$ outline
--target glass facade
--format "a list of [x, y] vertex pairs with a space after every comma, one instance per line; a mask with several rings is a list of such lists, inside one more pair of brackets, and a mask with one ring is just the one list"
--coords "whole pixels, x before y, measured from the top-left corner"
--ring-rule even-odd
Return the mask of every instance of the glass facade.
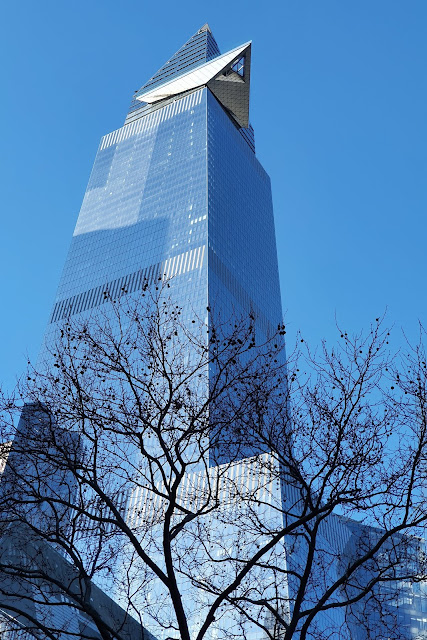
[[254, 311], [265, 334], [274, 332], [282, 318], [270, 180], [252, 151], [252, 147], [207, 88], [202, 88], [149, 113], [103, 138], [96, 157], [60, 282], [51, 317], [52, 325], [71, 315], [80, 314], [103, 303], [106, 290], [114, 297], [124, 290], [130, 293], [141, 287], [144, 280], [152, 281], [161, 274], [175, 276], [172, 285], [184, 309], [190, 302], [198, 313], [208, 304], [221, 304], [229, 310]]
[[[103, 137], [98, 150], [56, 296], [45, 341], [52, 339], [59, 323], [69, 316], [88, 314], [105, 302], [107, 292], [113, 298], [140, 290], [146, 282], [150, 284], [163, 277], [170, 277], [173, 296], [189, 317], [205, 318], [207, 305], [223, 318], [254, 311], [258, 331], [267, 336], [273, 334], [282, 320], [281, 301], [270, 180], [256, 157], [252, 126], [241, 127], [232, 113], [233, 107], [241, 115], [245, 111], [248, 85], [243, 92], [241, 85], [249, 82], [250, 55], [247, 44], [221, 69], [215, 71], [211, 82], [221, 81], [225, 88], [221, 93], [212, 91], [209, 78], [197, 86], [197, 73], [221, 54], [209, 28], [202, 28], [134, 95], [124, 126]], [[350, 531], [342, 522], [335, 521], [323, 535], [325, 552], [340, 538], [343, 549], [349, 545]], [[182, 79], [187, 89], [176, 95], [165, 92], [165, 99], [151, 103], [139, 99], [177, 79]], [[344, 613], [326, 615], [325, 628], [342, 627]], [[256, 640], [262, 636], [249, 629], [247, 637]], [[297, 567], [300, 559], [296, 557], [290, 563]], [[217, 98], [224, 95], [227, 106]]]
[[253, 311], [264, 334], [273, 334], [282, 320], [281, 300], [277, 260], [270, 179], [252, 151], [215, 97], [210, 92], [207, 97], [208, 175], [208, 237], [209, 247], [208, 258], [209, 272], [208, 283], [210, 304], [223, 306], [230, 314], [235, 310], [245, 312]]
[[207, 223], [206, 183], [207, 179], [206, 154], [206, 90], [199, 90], [104, 137], [100, 145], [83, 202], [61, 279], [51, 319], [54, 323], [71, 314], [81, 313], [102, 304], [105, 290], [115, 297], [125, 288], [129, 293], [142, 287], [144, 280], [153, 281], [161, 274], [177, 275], [176, 284], [183, 305], [191, 292], [192, 304], [206, 303], [207, 296], [206, 257]]

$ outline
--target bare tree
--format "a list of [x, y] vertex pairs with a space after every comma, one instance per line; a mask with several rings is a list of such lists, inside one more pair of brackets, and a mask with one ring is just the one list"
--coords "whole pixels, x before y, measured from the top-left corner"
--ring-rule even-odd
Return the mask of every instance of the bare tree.
[[[26, 403], [1, 484], [2, 533], [0, 607], [43, 638], [94, 638], [134, 638], [141, 630], [133, 619], [161, 638], [191, 639], [228, 638], [407, 638], [404, 626], [409, 609], [403, 600], [422, 601], [425, 575], [422, 535], [427, 516], [424, 498], [427, 442], [425, 353], [421, 344], [405, 356], [389, 356], [389, 335], [378, 318], [366, 335], [350, 336], [341, 331], [337, 346], [314, 353], [301, 348], [286, 359], [283, 343], [284, 326], [266, 339], [257, 330], [256, 317], [222, 318], [208, 309], [208, 322], [186, 314], [169, 298], [167, 285], [156, 292], [146, 290], [142, 299], [120, 298], [89, 320], [66, 321], [49, 347], [46, 365], [31, 369], [17, 399]], [[11, 441], [18, 402], [7, 400], [1, 442]], [[56, 609], [76, 611], [84, 622], [75, 630], [51, 612]], [[100, 587], [122, 606], [120, 611], [101, 599]]]

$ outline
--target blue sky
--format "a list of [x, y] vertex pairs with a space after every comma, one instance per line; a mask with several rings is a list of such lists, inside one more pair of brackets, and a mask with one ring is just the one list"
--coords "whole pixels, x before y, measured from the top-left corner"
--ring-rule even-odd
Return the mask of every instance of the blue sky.
[[350, 332], [365, 327], [387, 308], [389, 324], [395, 324], [397, 345], [401, 326], [410, 337], [416, 337], [418, 319], [426, 321], [427, 105], [427, 3], [423, 0], [357, 0], [304, 0], [233, 3], [218, 0], [214, 3], [187, 1], [138, 2], [131, 0], [41, 0], [4, 3], [0, 13], [0, 46], [4, 69], [0, 104], [2, 220], [0, 252], [2, 287], [0, 378], [8, 387], [24, 369], [27, 355], [36, 357], [100, 137], [122, 125], [131, 95], [207, 20], [223, 52], [252, 38], [253, 52], [251, 120], [255, 128], [258, 156], [272, 178], [283, 302], [291, 340], [299, 328], [314, 346], [324, 337], [331, 342], [335, 334], [335, 316]]

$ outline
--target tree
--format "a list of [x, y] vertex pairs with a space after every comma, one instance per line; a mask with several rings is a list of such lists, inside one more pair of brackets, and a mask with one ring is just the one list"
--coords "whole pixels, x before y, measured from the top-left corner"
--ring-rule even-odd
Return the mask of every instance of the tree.
[[[160, 638], [201, 639], [210, 637], [245, 638], [256, 628], [261, 637], [288, 640], [292, 638], [407, 637], [404, 627], [406, 611], [400, 600], [421, 597], [425, 575], [422, 535], [427, 516], [424, 500], [427, 450], [426, 357], [421, 343], [404, 357], [389, 354], [389, 333], [378, 318], [367, 333], [352, 337], [342, 330], [337, 345], [330, 349], [324, 343], [318, 354], [300, 348], [286, 358], [283, 344], [284, 326], [267, 339], [259, 333], [254, 316], [225, 318], [209, 309], [207, 322], [184, 312], [168, 295], [167, 284], [136, 299], [126, 296], [106, 304], [105, 311], [85, 320], [67, 320], [49, 346], [46, 365], [31, 369], [16, 398], [5, 400], [2, 442], [9, 442], [13, 434], [13, 416], [22, 401], [26, 403], [1, 486], [2, 536], [18, 553], [0, 552], [2, 608], [48, 638], [91, 638], [95, 627], [102, 639], [137, 637], [130, 615]], [[77, 611], [87, 622], [77, 631], [57, 622], [51, 607]], [[113, 611], [110, 604], [92, 605], [98, 586], [116, 598], [123, 609]], [[28, 615], [28, 602], [35, 606], [38, 615]], [[21, 590], [14, 598], [17, 579]]]

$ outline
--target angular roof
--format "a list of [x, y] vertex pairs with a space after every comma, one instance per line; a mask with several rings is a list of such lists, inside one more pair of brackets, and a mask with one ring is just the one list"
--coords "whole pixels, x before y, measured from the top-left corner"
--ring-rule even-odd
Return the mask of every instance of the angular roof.
[[134, 94], [126, 120], [126, 124], [141, 116], [162, 100], [170, 100], [179, 95], [206, 85], [241, 129], [249, 127], [249, 100], [251, 43], [248, 42], [233, 49], [222, 55], [207, 22]]
[[207, 86], [223, 106], [227, 112], [231, 115], [240, 127], [245, 128], [249, 128], [249, 108], [250, 86], [251, 58], [251, 43], [249, 42], [241, 48], [240, 52], [235, 54], [231, 61], [216, 75], [208, 82]]
[[206, 23], [171, 57], [154, 75], [150, 80], [142, 86], [137, 95], [149, 88], [152, 89], [186, 71], [210, 60], [220, 54], [219, 48], [213, 36], [208, 24]]
[[172, 77], [156, 82], [155, 85], [148, 83], [134, 97], [140, 102], [152, 104], [171, 97], [206, 85], [210, 89], [225, 108], [241, 127], [248, 127], [249, 121], [250, 56], [251, 50], [251, 42], [248, 42], [224, 54], [215, 56], [211, 61], [184, 68], [181, 73], [174, 73]]

